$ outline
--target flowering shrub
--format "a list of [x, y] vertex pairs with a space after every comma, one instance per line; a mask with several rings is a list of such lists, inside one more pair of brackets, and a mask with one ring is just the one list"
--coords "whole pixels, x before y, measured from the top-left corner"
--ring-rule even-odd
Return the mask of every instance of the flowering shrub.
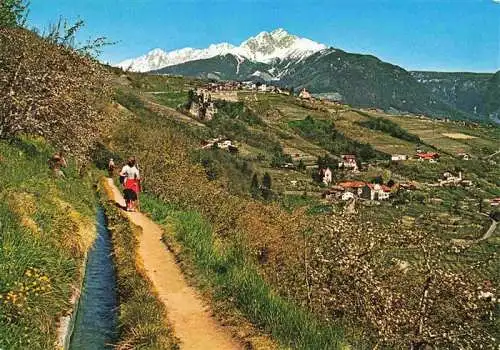
[[0, 32], [0, 138], [11, 138], [20, 134], [40, 135], [58, 147], [68, 148], [70, 152], [83, 158], [93, 146], [99, 135], [105, 121], [103, 110], [107, 102], [108, 90], [108, 76], [105, 69], [97, 62], [89, 58], [79, 55], [71, 49], [50, 44], [35, 34], [23, 29], [10, 29], [2, 28]]

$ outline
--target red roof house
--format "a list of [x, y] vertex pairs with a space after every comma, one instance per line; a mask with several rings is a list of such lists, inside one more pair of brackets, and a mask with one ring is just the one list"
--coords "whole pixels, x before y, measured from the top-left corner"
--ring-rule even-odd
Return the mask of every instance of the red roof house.
[[416, 156], [419, 159], [417, 160], [425, 161], [429, 161], [433, 160], [434, 161], [438, 159], [439, 159], [440, 155], [438, 153], [434, 152], [419, 152], [421, 153], [417, 153]]

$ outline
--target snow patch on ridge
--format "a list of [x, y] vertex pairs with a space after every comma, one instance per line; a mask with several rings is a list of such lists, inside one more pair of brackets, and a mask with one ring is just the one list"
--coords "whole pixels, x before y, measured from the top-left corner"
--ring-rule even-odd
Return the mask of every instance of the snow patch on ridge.
[[235, 55], [235, 57], [237, 61], [236, 74], [239, 74], [240, 66], [243, 61], [244, 63], [244, 58], [238, 55]]

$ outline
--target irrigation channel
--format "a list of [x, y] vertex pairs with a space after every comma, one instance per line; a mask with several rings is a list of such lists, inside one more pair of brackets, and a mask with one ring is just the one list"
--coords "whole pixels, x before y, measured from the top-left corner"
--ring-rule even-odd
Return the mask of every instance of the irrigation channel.
[[112, 252], [111, 241], [103, 208], [99, 207], [97, 211], [96, 221], [97, 227], [97, 237], [93, 246], [89, 252], [87, 262], [83, 287], [79, 303], [69, 349], [74, 350], [96, 350], [112, 348], [112, 345], [116, 339], [117, 317], [116, 278], [113, 261], [111, 256]]

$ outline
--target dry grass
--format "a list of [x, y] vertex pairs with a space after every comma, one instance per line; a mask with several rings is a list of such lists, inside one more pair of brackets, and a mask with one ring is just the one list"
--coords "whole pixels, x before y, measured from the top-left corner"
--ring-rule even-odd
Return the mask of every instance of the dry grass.
[[443, 133], [442, 135], [446, 137], [448, 137], [452, 139], [473, 139], [477, 137], [461, 133]]
[[72, 227], [68, 232], [69, 234], [59, 243], [63, 249], [72, 251], [74, 254], [83, 256], [89, 249], [95, 240], [96, 234], [96, 228], [94, 218], [91, 218], [84, 216], [80, 213], [69, 203], [59, 198], [54, 198], [52, 202], [60, 214], [61, 222], [65, 225], [65, 229]]
[[33, 194], [25, 193], [11, 193], [7, 200], [9, 206], [12, 210], [18, 217], [21, 225], [30, 230], [33, 234], [38, 235], [41, 233], [39, 228], [37, 224], [33, 218], [36, 212], [36, 208], [35, 199]]

